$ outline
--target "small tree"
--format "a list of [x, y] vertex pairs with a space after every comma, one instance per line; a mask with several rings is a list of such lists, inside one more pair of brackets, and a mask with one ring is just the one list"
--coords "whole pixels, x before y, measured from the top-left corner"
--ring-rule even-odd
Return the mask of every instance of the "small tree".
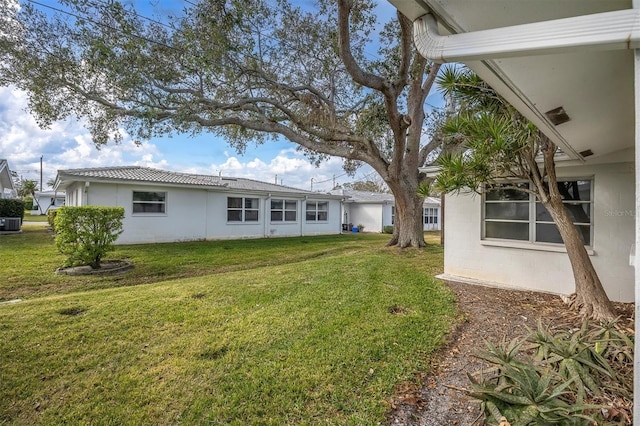
[[[557, 182], [555, 159], [557, 146], [475, 74], [468, 70], [448, 68], [438, 80], [445, 94], [460, 106], [458, 113], [450, 118], [442, 130], [452, 141], [452, 151], [441, 156], [438, 161], [441, 171], [436, 181], [436, 186], [447, 192], [473, 191], [479, 193], [485, 192], [498, 182], [502, 189], [521, 191], [534, 195], [550, 214], [554, 221], [565, 245], [572, 268], [575, 282], [575, 303], [583, 315], [599, 319], [613, 320], [615, 313], [586, 250], [584, 241], [563, 201], [562, 191], [567, 189]], [[530, 185], [518, 185], [523, 181], [529, 181]]]
[[34, 180], [20, 180], [17, 191], [19, 196], [25, 200], [30, 197], [32, 201], [31, 208], [32, 210], [34, 203], [42, 214], [42, 210], [39, 204], [38, 199], [35, 195], [37, 188], [38, 183]]
[[388, 188], [384, 182], [380, 180], [374, 179], [375, 180], [370, 180], [354, 182], [345, 183], [339, 187], [349, 190], [370, 192], [381, 193], [388, 193], [390, 192]]
[[108, 251], [112, 250], [112, 244], [123, 231], [122, 222], [124, 218], [124, 207], [101, 207], [97, 206], [65, 207], [58, 209], [55, 219], [56, 240], [56, 246], [61, 253], [67, 255], [66, 266], [83, 265], [88, 265], [95, 269], [100, 268], [102, 258]]

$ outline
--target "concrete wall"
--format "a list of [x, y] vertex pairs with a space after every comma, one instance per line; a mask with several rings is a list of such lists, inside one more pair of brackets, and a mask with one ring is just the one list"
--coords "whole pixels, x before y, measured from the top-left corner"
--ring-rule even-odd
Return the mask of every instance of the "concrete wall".
[[[91, 182], [89, 186], [75, 184], [69, 187], [67, 193], [67, 205], [84, 205], [121, 206], [125, 208], [124, 231], [118, 239], [116, 244], [132, 244], [214, 239], [256, 238], [286, 236], [334, 234], [341, 233], [340, 200], [318, 200], [328, 202], [328, 220], [320, 222], [306, 222], [305, 217], [306, 206], [304, 197], [276, 197], [298, 200], [298, 211], [296, 223], [270, 222], [270, 199], [267, 194], [255, 194], [209, 191], [205, 189], [127, 184], [116, 184]], [[227, 197], [246, 197], [259, 199], [259, 216], [257, 222], [227, 222]], [[166, 213], [133, 213], [133, 191], [153, 191], [166, 192]]]
[[[537, 244], [525, 242], [497, 241], [485, 241], [481, 240], [482, 224], [482, 208], [481, 197], [477, 195], [466, 195], [456, 196], [448, 195], [446, 199], [445, 220], [445, 275], [461, 277], [514, 288], [532, 289], [561, 294], [570, 294], [574, 292], [573, 275], [568, 257], [562, 245]], [[557, 169], [559, 177], [574, 178], [593, 177], [593, 211], [592, 215], [593, 237], [591, 259], [610, 298], [616, 301], [630, 302], [634, 300], [634, 269], [628, 264], [631, 247], [634, 242], [634, 198], [634, 170], [632, 162], [600, 165], [567, 167]]]
[[368, 232], [382, 232], [383, 220], [383, 205], [379, 203], [355, 203], [351, 205], [351, 217], [350, 221], [354, 226], [363, 225], [364, 227], [363, 231]]
[[[356, 226], [363, 223], [365, 232], [382, 232], [384, 226], [393, 226], [392, 215], [393, 204], [367, 203], [345, 203], [344, 209], [348, 214], [349, 222]], [[423, 207], [433, 207], [438, 209], [438, 224], [424, 224], [424, 231], [440, 230], [441, 218], [441, 210], [439, 205], [435, 204], [429, 204], [425, 203]]]

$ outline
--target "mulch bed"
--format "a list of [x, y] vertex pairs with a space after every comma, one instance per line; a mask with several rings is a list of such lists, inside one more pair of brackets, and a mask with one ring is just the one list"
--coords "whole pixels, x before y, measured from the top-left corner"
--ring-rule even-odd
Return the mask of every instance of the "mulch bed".
[[101, 267], [97, 269], [93, 269], [87, 265], [71, 267], [59, 268], [55, 271], [56, 274], [61, 275], [70, 275], [74, 276], [79, 275], [108, 275], [125, 273], [133, 268], [133, 263], [123, 260], [106, 260], [101, 262]]
[[[419, 389], [409, 384], [398, 389], [399, 395], [393, 403], [388, 419], [388, 425], [425, 426], [459, 425], [466, 426], [483, 424], [478, 402], [468, 397], [465, 392], [469, 385], [467, 374], [480, 370], [485, 365], [473, 355], [479, 350], [485, 349], [485, 342], [498, 343], [528, 334], [527, 328], [536, 329], [539, 320], [544, 324], [580, 326], [582, 319], [562, 301], [559, 296], [544, 293], [497, 288], [453, 282], [446, 283], [455, 292], [460, 311], [465, 320], [450, 335], [449, 344], [434, 356], [431, 371], [420, 378], [422, 385]], [[626, 325], [633, 329], [634, 304], [616, 303], [616, 308]]]

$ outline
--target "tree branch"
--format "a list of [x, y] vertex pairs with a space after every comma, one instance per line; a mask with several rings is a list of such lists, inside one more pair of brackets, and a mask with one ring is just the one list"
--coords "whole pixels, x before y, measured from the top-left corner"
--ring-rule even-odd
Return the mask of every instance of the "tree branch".
[[375, 90], [383, 92], [383, 93], [389, 89], [384, 79], [374, 74], [366, 72], [360, 67], [353, 56], [351, 49], [350, 34], [350, 15], [353, 0], [338, 0], [338, 45], [340, 57], [343, 61], [348, 72], [357, 83]]
[[393, 84], [395, 92], [401, 90], [406, 86], [409, 80], [409, 71], [411, 66], [412, 52], [414, 51], [413, 42], [413, 22], [412, 22], [398, 11], [397, 10], [397, 15], [400, 26], [401, 33], [400, 42], [400, 49], [401, 53], [400, 62], [400, 66], [398, 72], [398, 77]]

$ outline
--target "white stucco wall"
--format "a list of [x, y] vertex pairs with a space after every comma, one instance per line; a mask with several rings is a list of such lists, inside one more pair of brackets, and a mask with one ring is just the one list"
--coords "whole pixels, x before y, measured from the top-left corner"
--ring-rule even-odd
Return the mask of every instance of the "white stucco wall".
[[[456, 196], [448, 195], [446, 199], [445, 220], [445, 250], [444, 271], [445, 275], [479, 280], [492, 284], [525, 289], [532, 289], [561, 294], [571, 294], [574, 290], [573, 276], [568, 258], [562, 247], [557, 245], [549, 246], [527, 243], [514, 243], [518, 248], [495, 245], [502, 243], [481, 241], [481, 196], [467, 195]], [[634, 167], [632, 163], [612, 164], [558, 168], [559, 177], [585, 178], [593, 176], [593, 239], [591, 259], [610, 298], [616, 301], [630, 302], [634, 300], [634, 270], [629, 264], [629, 255], [634, 239]]]
[[[341, 232], [341, 201], [339, 199], [329, 200], [327, 222], [307, 222], [305, 219], [306, 206], [302, 205], [301, 226], [302, 231], [301, 235], [311, 236], [312, 235], [319, 235], [336, 234]], [[309, 198], [309, 201], [328, 201], [320, 199], [316, 200]]]
[[354, 226], [363, 225], [365, 232], [382, 232], [383, 220], [383, 204], [377, 203], [376, 204], [370, 203], [354, 203], [351, 207], [351, 217], [350, 221]]
[[[307, 222], [305, 218], [306, 206], [304, 197], [273, 197], [281, 199], [294, 199], [298, 201], [297, 219], [295, 223], [270, 222], [270, 200], [268, 194], [220, 192], [196, 188], [192, 188], [123, 184], [99, 183], [93, 182], [86, 186], [82, 183], [69, 186], [67, 192], [67, 205], [84, 205], [121, 206], [125, 208], [124, 231], [117, 240], [116, 244], [127, 244], [150, 243], [212, 239], [257, 238], [308, 235], [339, 234], [341, 230], [340, 200], [317, 200], [329, 202], [328, 220], [319, 222]], [[257, 222], [227, 222], [227, 197], [259, 198], [259, 217]], [[143, 213], [133, 214], [133, 191], [153, 191], [166, 192], [166, 213]]]
[[[171, 188], [160, 186], [136, 185], [123, 185], [92, 182], [86, 192], [87, 205], [110, 206], [122, 206], [125, 210], [125, 218], [123, 224], [124, 231], [117, 240], [117, 244], [149, 243], [206, 239], [206, 191], [201, 189]], [[153, 213], [133, 214], [133, 191], [153, 191], [166, 192], [166, 213]]]
[[[364, 232], [382, 232], [384, 226], [393, 226], [392, 217], [393, 203], [387, 203], [383, 204], [377, 203], [351, 203], [345, 204], [344, 210], [346, 211], [350, 222], [355, 226], [359, 224], [365, 225]], [[425, 203], [423, 207], [432, 207], [438, 209], [437, 215], [438, 219], [438, 224], [423, 224], [425, 231], [440, 230], [441, 218], [441, 210], [438, 204]]]

